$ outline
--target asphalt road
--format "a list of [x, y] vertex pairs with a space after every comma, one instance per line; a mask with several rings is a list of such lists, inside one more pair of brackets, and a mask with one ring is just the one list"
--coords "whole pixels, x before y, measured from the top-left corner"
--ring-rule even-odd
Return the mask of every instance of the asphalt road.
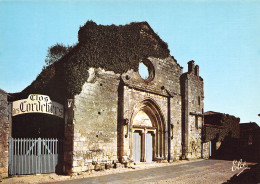
[[[224, 174], [229, 171], [228, 179], [233, 176], [237, 172], [232, 172], [231, 169], [233, 164], [232, 161], [216, 160], [202, 160], [202, 161], [186, 163], [187, 164], [173, 165], [167, 166], [135, 171], [127, 172], [123, 173], [113, 174], [103, 176], [72, 180], [69, 181], [55, 182], [57, 184], [98, 184], [111, 183], [115, 184], [132, 183], [138, 184], [139, 183], [168, 183], [166, 182], [174, 183], [175, 178], [186, 178], [190, 177], [190, 181], [187, 180], [185, 183], [188, 182], [197, 181], [198, 178], [194, 178], [194, 176], [204, 176], [204, 181], [206, 176], [214, 175], [213, 174], [218, 171], [224, 171]], [[214, 183], [219, 183], [226, 182], [227, 175], [226, 178], [224, 176], [221, 182], [219, 181], [217, 182], [213, 177]], [[211, 183], [212, 181], [206, 182], [205, 181], [201, 183]]]

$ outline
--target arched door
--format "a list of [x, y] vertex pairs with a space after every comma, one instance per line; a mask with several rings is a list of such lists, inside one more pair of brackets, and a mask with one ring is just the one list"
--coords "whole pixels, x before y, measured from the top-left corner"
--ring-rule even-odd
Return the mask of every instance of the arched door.
[[136, 163], [139, 162], [139, 154], [140, 156], [140, 161], [147, 162], [151, 162], [158, 159], [165, 159], [165, 154], [167, 153], [166, 146], [165, 131], [166, 129], [163, 116], [161, 112], [159, 107], [151, 100], [145, 100], [136, 107], [131, 120], [132, 132], [132, 145], [132, 155], [131, 153], [133, 159]]

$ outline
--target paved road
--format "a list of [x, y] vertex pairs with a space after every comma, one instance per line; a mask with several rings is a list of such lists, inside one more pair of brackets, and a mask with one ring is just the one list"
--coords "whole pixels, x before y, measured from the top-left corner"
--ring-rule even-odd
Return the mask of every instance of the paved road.
[[139, 170], [128, 172], [108, 175], [81, 179], [72, 180], [68, 181], [56, 182], [54, 183], [61, 184], [82, 184], [89, 183], [87, 184], [96, 183], [100, 184], [109, 183], [117, 184], [128, 183], [136, 183], [134, 184], [143, 183], [158, 182], [162, 180], [166, 181], [166, 179], [170, 181], [177, 177], [188, 175], [192, 176], [191, 175], [195, 174], [195, 176], [199, 176], [205, 174], [205, 171], [210, 171], [214, 174], [214, 171], [226, 169], [231, 170], [232, 165], [232, 161], [214, 160], [202, 160], [202, 161], [186, 163], [187, 164], [173, 165], [142, 170]]

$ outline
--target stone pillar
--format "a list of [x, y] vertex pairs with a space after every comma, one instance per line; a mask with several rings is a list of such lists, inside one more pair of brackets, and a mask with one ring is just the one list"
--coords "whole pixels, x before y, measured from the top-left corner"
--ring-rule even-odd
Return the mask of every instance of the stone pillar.
[[69, 99], [67, 103], [67, 104], [64, 105], [65, 113], [65, 133], [64, 138], [65, 136], [64, 145], [64, 162], [63, 171], [64, 173], [69, 175], [72, 174], [73, 156], [73, 146], [74, 128], [73, 124], [74, 110], [73, 112], [74, 105], [74, 101], [73, 99]]
[[8, 108], [7, 93], [0, 89], [0, 179], [3, 178], [8, 177], [8, 144], [9, 128], [8, 112]]
[[199, 66], [197, 64], [195, 67], [195, 75], [198, 76], [199, 76]]
[[154, 157], [156, 160], [159, 156], [159, 154], [158, 149], [159, 151], [158, 146], [159, 148], [158, 143], [158, 131], [156, 131], [153, 138], [154, 140], [153, 139], [154, 143]]
[[209, 142], [205, 142], [207, 143], [202, 143], [202, 158], [207, 159], [209, 158], [209, 151], [210, 153], [209, 148]]
[[153, 150], [153, 157], [152, 157], [154, 161], [157, 157], [156, 148], [157, 145], [156, 142], [156, 134], [154, 131], [152, 134]]
[[161, 130], [159, 131], [158, 132], [158, 156], [161, 160], [162, 156], [162, 134]]
[[162, 139], [161, 141], [162, 145], [162, 159], [165, 160], [165, 146], [166, 142], [165, 137], [165, 131], [162, 131], [161, 135]]
[[146, 137], [145, 131], [142, 131], [141, 134], [141, 160], [142, 162], [146, 162], [145, 149], [145, 135]]
[[194, 72], [194, 63], [196, 63], [192, 60], [188, 62], [188, 71], [189, 73]]

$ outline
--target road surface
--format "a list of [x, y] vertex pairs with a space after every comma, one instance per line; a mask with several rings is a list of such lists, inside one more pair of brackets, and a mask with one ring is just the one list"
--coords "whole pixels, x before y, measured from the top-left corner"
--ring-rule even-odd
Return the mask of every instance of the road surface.
[[[259, 173], [259, 166], [257, 173], [249, 175], [251, 167], [255, 167], [254, 164], [247, 164], [247, 169], [244, 168], [238, 168], [232, 171], [233, 161], [215, 160], [202, 160], [197, 162], [193, 162], [177, 165], [171, 165], [163, 167], [152, 168], [148, 169], [108, 175], [103, 176], [93, 177], [86, 178], [59, 182], [55, 182], [55, 184], [108, 184], [106, 183], [117, 184], [132, 183], [136, 184], [151, 183], [196, 183], [200, 184], [215, 183], [223, 183], [227, 182], [232, 183], [246, 183], [259, 183], [256, 180]], [[237, 176], [235, 175], [241, 172], [241, 175]], [[246, 169], [242, 173], [241, 170]]]

